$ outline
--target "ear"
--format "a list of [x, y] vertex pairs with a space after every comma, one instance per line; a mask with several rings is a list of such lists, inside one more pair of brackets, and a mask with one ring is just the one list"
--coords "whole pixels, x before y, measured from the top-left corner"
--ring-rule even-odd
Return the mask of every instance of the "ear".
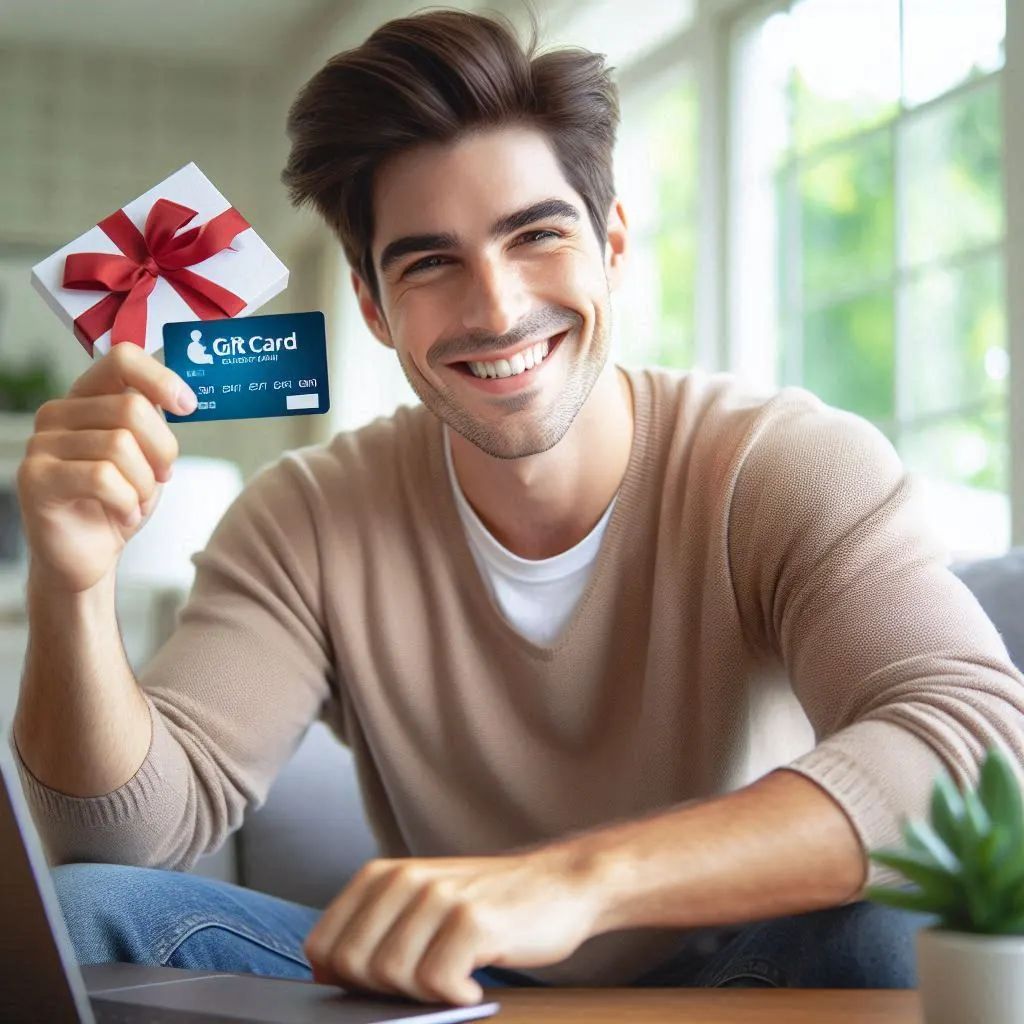
[[351, 280], [364, 321], [376, 339], [389, 349], [394, 347], [390, 332], [383, 314], [368, 285], [356, 272], [352, 271]]
[[623, 278], [628, 247], [628, 228], [625, 212], [621, 202], [616, 199], [610, 208], [607, 225], [607, 240], [605, 250], [605, 266], [609, 289], [613, 291], [618, 288]]

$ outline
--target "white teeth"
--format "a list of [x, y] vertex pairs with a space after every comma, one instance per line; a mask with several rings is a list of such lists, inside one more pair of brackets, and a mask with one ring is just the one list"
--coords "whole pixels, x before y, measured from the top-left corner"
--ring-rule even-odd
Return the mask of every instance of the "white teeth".
[[529, 348], [518, 353], [508, 360], [498, 360], [494, 362], [474, 361], [468, 364], [473, 374], [479, 378], [503, 378], [518, 375], [539, 365], [548, 354], [550, 350], [550, 343], [546, 340], [533, 345]]

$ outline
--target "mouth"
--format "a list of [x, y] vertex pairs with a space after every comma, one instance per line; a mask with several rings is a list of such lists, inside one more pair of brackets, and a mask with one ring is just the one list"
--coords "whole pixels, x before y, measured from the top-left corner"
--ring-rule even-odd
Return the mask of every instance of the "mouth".
[[568, 334], [568, 329], [547, 339], [527, 346], [508, 358], [489, 361], [472, 360], [460, 362], [453, 365], [461, 372], [479, 381], [500, 380], [530, 376], [549, 360], [555, 351]]

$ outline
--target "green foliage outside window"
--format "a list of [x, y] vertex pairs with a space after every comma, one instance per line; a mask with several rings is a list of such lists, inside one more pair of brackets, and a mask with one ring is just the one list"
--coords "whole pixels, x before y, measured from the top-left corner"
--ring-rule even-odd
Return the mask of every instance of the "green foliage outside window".
[[655, 140], [652, 154], [656, 169], [657, 201], [660, 217], [655, 240], [659, 278], [660, 338], [657, 362], [663, 365], [685, 367], [692, 365], [695, 357], [695, 314], [697, 247], [696, 213], [697, 193], [697, 176], [698, 112], [696, 88], [688, 79], [658, 100], [654, 115], [660, 123], [673, 126], [673, 131], [659, 134]]
[[[1002, 258], [998, 247], [1003, 228], [999, 81], [995, 79], [898, 124], [888, 122], [819, 157], [809, 152], [779, 170], [779, 227], [784, 253], [799, 251], [799, 275], [785, 258], [780, 307], [784, 312], [781, 381], [806, 386], [829, 403], [867, 417], [890, 436], [912, 468], [946, 480], [997, 491], [1007, 489], [1006, 352]], [[798, 109], [813, 106], [798, 75], [794, 80]], [[901, 146], [902, 179], [897, 182], [896, 146]]]
[[643, 322], [628, 321], [628, 359], [638, 365], [651, 364], [688, 369], [695, 358], [695, 304], [697, 280], [697, 195], [698, 109], [696, 88], [691, 78], [683, 76], [652, 96], [630, 104], [625, 113], [617, 165], [617, 184], [624, 200], [634, 259], [629, 271], [630, 282], [642, 296]]
[[[806, 387], [829, 403], [869, 418], [893, 441], [910, 468], [937, 479], [1003, 493], [1008, 490], [1008, 364], [1005, 314], [1002, 122], [1000, 60], [989, 54], [971, 71], [968, 48], [962, 73], [933, 54], [956, 42], [958, 24], [975, 24], [968, 0], [942, 20], [924, 1], [903, 0], [906, 37], [903, 44], [905, 99], [898, 99], [900, 47], [886, 49], [878, 65], [886, 82], [852, 84], [849, 95], [823, 95], [795, 63], [789, 70], [785, 96], [789, 141], [774, 167], [778, 325], [778, 382]], [[646, 212], [632, 239], [645, 256], [654, 323], [642, 305], [645, 329], [630, 332], [630, 358], [685, 369], [696, 363], [696, 316], [698, 200], [698, 97], [693, 78], [682, 74], [671, 85], [635, 105], [625, 122], [631, 148], [645, 150], [647, 163], [632, 173]], [[822, 40], [834, 47], [833, 28], [852, 16], [837, 0], [805, 0], [791, 9], [817, 7]], [[897, 0], [865, 6], [866, 25], [898, 31]], [[998, 0], [985, 0], [989, 22]], [[918, 110], [911, 105], [915, 98], [930, 101]]]

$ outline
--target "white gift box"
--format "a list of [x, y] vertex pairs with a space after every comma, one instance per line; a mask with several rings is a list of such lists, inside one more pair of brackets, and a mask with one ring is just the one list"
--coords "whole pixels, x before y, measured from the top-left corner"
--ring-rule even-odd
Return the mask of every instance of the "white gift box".
[[[286, 288], [290, 272], [250, 226], [236, 235], [229, 247], [187, 268], [192, 272], [228, 290], [246, 303], [237, 316], [249, 315]], [[111, 293], [103, 290], [83, 290], [63, 287], [65, 259], [73, 253], [98, 253], [120, 255], [121, 250], [99, 225], [88, 231], [32, 268], [32, 284], [66, 326], [74, 332], [76, 319]], [[197, 216], [175, 233], [175, 237], [203, 224], [232, 206], [194, 163], [190, 163], [123, 208], [124, 215], [142, 232], [151, 208], [161, 197], [196, 211]], [[155, 286], [148, 297], [146, 311], [145, 351], [155, 353], [163, 346], [162, 329], [165, 323], [201, 319], [164, 277], [157, 277]], [[111, 333], [109, 329], [90, 344], [86, 338], [78, 338], [87, 351], [96, 358], [110, 351]]]

